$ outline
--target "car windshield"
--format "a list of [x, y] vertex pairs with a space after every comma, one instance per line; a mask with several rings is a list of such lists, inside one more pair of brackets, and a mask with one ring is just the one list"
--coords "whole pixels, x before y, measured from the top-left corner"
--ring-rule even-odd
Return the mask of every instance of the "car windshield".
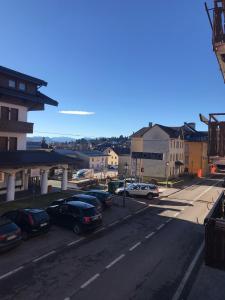
[[86, 216], [93, 216], [97, 213], [96, 212], [95, 208], [86, 208], [88, 209], [83, 209], [83, 215]]
[[1, 222], [3, 223], [0, 223], [0, 234], [6, 234], [11, 232], [17, 230], [17, 226], [13, 223], [9, 221], [5, 221], [5, 223]]

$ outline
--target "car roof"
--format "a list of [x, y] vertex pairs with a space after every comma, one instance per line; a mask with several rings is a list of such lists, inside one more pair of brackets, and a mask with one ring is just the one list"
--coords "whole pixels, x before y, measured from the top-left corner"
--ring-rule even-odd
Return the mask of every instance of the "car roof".
[[71, 201], [67, 203], [70, 207], [71, 206], [81, 208], [83, 209], [94, 208], [94, 206], [88, 203], [87, 203], [80, 201]]
[[104, 194], [108, 194], [109, 192], [101, 190], [97, 190], [93, 189], [88, 191], [89, 192], [91, 192]]
[[1, 216], [0, 219], [0, 226], [5, 225], [11, 223], [13, 223], [11, 220], [4, 216]]
[[37, 208], [27, 208], [23, 209], [24, 211], [30, 213], [34, 213], [35, 214], [36, 213], [45, 212], [45, 210]]
[[74, 195], [70, 198], [74, 198], [72, 197], [86, 200], [96, 200], [96, 197], [91, 195], [83, 194], [76, 194]]

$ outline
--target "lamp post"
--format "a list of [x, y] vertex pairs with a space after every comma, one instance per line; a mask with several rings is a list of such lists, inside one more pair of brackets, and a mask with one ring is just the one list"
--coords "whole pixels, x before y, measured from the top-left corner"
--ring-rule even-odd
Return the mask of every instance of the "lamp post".
[[168, 189], [168, 169], [169, 163], [167, 160], [166, 165], [166, 186]]
[[125, 207], [125, 203], [126, 191], [126, 179], [128, 167], [127, 161], [124, 165], [124, 185], [123, 200], [123, 207]]

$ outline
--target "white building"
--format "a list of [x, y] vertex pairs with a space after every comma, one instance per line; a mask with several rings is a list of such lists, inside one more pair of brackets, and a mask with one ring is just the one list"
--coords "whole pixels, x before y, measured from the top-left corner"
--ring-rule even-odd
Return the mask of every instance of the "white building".
[[47, 86], [47, 82], [37, 78], [0, 66], [0, 194], [6, 194], [7, 202], [15, 199], [15, 191], [20, 191], [27, 190], [29, 183], [36, 182], [40, 183], [40, 188], [42, 195], [48, 192], [48, 173], [50, 169], [59, 167], [64, 169], [63, 175], [62, 186], [63, 191], [67, 188], [67, 172], [69, 159], [61, 155], [47, 151], [26, 151], [26, 133], [33, 133], [33, 123], [27, 122], [27, 116], [29, 111], [33, 111], [44, 110], [45, 104], [57, 106], [58, 102], [41, 93], [39, 90], [41, 86]]
[[150, 178], [160, 178], [175, 177], [183, 172], [184, 156], [184, 144], [182, 127], [169, 127], [156, 124], [153, 127], [150, 123], [150, 126], [142, 128], [131, 136], [131, 156], [132, 160], [131, 164], [132, 174], [134, 176]]

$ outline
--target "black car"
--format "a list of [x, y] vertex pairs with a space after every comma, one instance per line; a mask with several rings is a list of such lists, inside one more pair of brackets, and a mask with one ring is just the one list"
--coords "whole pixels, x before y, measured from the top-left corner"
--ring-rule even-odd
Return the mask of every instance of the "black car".
[[12, 248], [19, 245], [21, 241], [21, 231], [19, 227], [14, 223], [10, 220], [4, 217], [0, 217], [0, 252], [2, 252]]
[[25, 240], [32, 236], [48, 232], [50, 228], [50, 219], [48, 215], [45, 210], [41, 209], [32, 208], [29, 208], [25, 209], [20, 209], [9, 211], [2, 216], [6, 217], [12, 221], [17, 224], [17, 225], [21, 230], [23, 239]]
[[91, 190], [84, 193], [88, 195], [94, 196], [101, 202], [103, 209], [107, 208], [112, 206], [113, 201], [112, 200], [112, 194], [108, 192], [101, 190], [93, 190], [95, 189]]
[[55, 224], [70, 228], [77, 234], [79, 234], [84, 231], [95, 229], [101, 225], [102, 221], [102, 216], [100, 212], [99, 214], [94, 206], [87, 203], [82, 202], [78, 201], [71, 201], [59, 205], [51, 206], [47, 207], [47, 212], [51, 219]]
[[102, 211], [102, 205], [100, 201], [94, 196], [83, 194], [78, 194], [74, 195], [70, 197], [65, 199], [65, 202], [75, 201], [79, 201], [93, 205], [97, 210], [97, 211], [101, 213]]

